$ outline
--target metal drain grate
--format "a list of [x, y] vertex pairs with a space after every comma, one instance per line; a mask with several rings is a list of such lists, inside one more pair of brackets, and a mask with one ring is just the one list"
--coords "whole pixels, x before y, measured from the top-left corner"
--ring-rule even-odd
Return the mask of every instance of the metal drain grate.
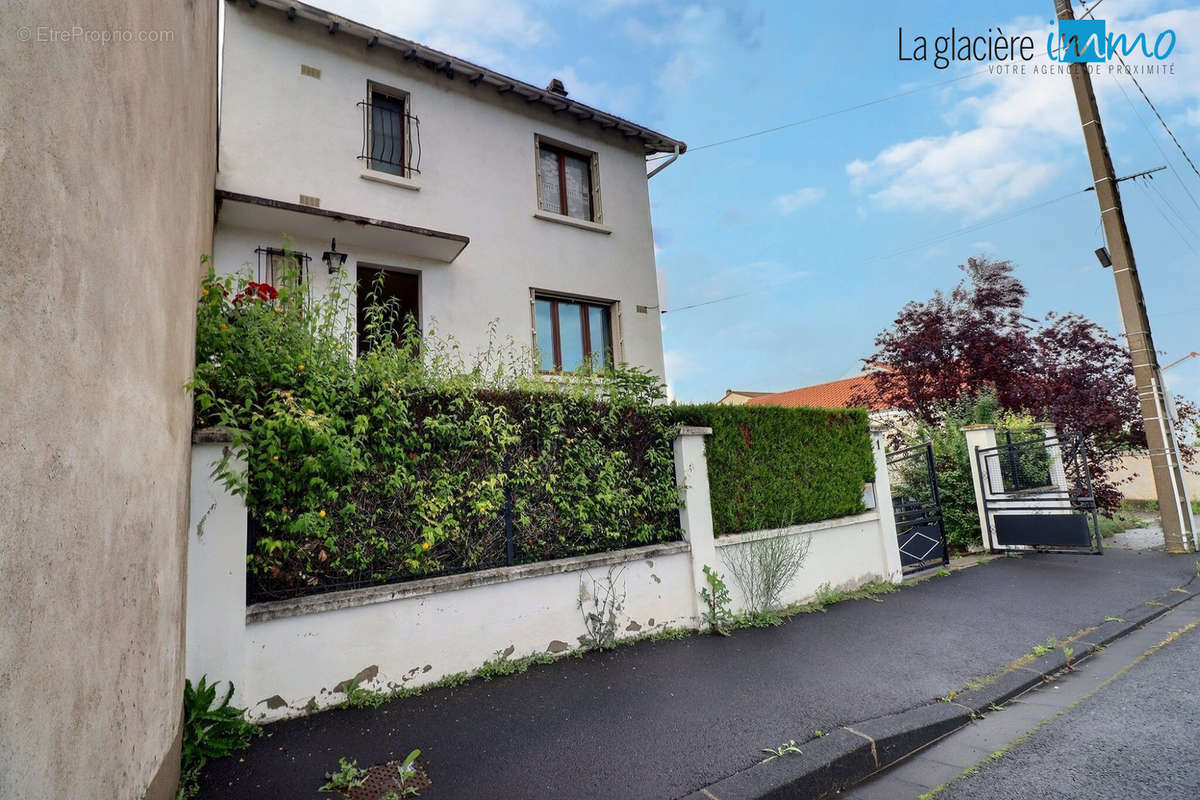
[[[397, 784], [398, 768], [404, 762], [396, 760], [368, 768], [366, 780], [363, 785], [349, 791], [347, 797], [351, 800], [379, 800], [390, 791], [394, 791], [400, 797], [400, 790]], [[410, 787], [418, 792], [423, 791], [431, 786], [426, 764], [419, 758], [413, 765], [414, 770], [405, 782], [405, 787]]]

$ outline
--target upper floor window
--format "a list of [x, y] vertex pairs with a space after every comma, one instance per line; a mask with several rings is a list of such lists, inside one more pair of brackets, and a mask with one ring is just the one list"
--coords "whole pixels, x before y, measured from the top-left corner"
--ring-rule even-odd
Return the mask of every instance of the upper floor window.
[[594, 222], [600, 221], [597, 198], [596, 154], [577, 151], [544, 141], [539, 138], [537, 144], [538, 202], [541, 210]]
[[535, 341], [539, 370], [543, 372], [570, 372], [583, 368], [595, 370], [610, 367], [614, 364], [613, 352], [612, 319], [613, 304], [534, 293]]
[[359, 104], [363, 109], [363, 148], [359, 158], [365, 160], [369, 169], [404, 177], [420, 172], [419, 119], [410, 113], [410, 99], [408, 94], [369, 83], [367, 100]]

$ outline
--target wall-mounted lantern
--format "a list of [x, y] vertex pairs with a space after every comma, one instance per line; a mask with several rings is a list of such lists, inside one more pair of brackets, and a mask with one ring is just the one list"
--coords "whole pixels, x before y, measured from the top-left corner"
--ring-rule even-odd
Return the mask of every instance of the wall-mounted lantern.
[[338, 252], [336, 246], [336, 238], [332, 238], [329, 250], [323, 253], [322, 259], [326, 264], [331, 274], [338, 272], [344, 265], [347, 258], [347, 253]]

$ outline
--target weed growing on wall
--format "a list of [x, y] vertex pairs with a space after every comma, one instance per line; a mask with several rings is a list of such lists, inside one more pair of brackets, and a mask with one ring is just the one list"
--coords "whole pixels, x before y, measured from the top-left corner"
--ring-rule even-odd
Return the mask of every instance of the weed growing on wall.
[[624, 571], [624, 566], [619, 569], [610, 567], [604, 579], [600, 580], [592, 579], [591, 591], [587, 590], [583, 577], [580, 578], [580, 594], [577, 606], [582, 613], [587, 634], [580, 642], [585, 646], [600, 649], [611, 649], [615, 644], [618, 628], [618, 615], [623, 609], [627, 591], [624, 581], [617, 585]]
[[550, 381], [531, 375], [532, 356], [508, 341], [468, 357], [452, 340], [398, 321], [395, 308], [379, 302], [366, 309], [365, 352], [354, 355], [355, 319], [348, 308], [349, 287], [336, 275], [328, 292], [317, 297], [292, 263], [276, 287], [208, 272], [198, 305], [197, 364], [193, 382], [196, 426], [224, 426], [235, 430], [234, 451], [247, 465], [241, 472], [224, 463], [217, 473], [245, 502], [255, 523], [247, 568], [258, 593], [280, 596], [321, 588], [499, 566], [507, 562], [504, 509], [510, 496], [516, 564], [666, 541], [679, 537], [672, 445], [676, 425], [663, 403], [664, 389], [654, 376], [632, 368], [565, 376]]
[[704, 565], [702, 569], [707, 585], [700, 590], [701, 599], [705, 607], [703, 614], [704, 620], [709, 627], [711, 632], [727, 636], [729, 629], [734, 622], [733, 615], [730, 609], [731, 598], [723, 577], [708, 565]]

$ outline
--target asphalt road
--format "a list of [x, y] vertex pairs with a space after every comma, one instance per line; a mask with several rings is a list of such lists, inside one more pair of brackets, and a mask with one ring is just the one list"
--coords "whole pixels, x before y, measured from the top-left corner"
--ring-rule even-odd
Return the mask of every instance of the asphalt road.
[[1200, 656], [1200, 597], [1194, 597], [1075, 665], [1075, 669], [1015, 699], [883, 773], [843, 794], [844, 800], [910, 800], [933, 797], [939, 800], [975, 800], [1076, 797], [1109, 798], [1200, 798], [1200, 694], [1193, 689]]
[[951, 783], [937, 800], [1044, 800], [1049, 797], [1134, 798], [1141, 800], [1176, 800], [1200, 797], [1200, 691], [1196, 690], [1200, 651], [1200, 627], [1194, 627], [1132, 667], [1114, 681], [1052, 721], [994, 761], [987, 762], [974, 774]]
[[401, 758], [412, 748], [421, 748], [434, 783], [422, 798], [669, 798], [682, 796], [758, 762], [761, 748], [810, 738], [814, 732], [924, 704], [1000, 668], [1050, 636], [1064, 637], [1186, 582], [1194, 572], [1193, 559], [1114, 550], [1103, 556], [1046, 555], [994, 561], [870, 600], [843, 602], [825, 612], [796, 616], [780, 627], [736, 632], [731, 638], [695, 635], [682, 640], [640, 644], [536, 667], [524, 674], [434, 691], [372, 710], [337, 710], [271, 725], [247, 752], [208, 765], [199, 797], [213, 799], [328, 798], [316, 790], [342, 755], [366, 766]]

